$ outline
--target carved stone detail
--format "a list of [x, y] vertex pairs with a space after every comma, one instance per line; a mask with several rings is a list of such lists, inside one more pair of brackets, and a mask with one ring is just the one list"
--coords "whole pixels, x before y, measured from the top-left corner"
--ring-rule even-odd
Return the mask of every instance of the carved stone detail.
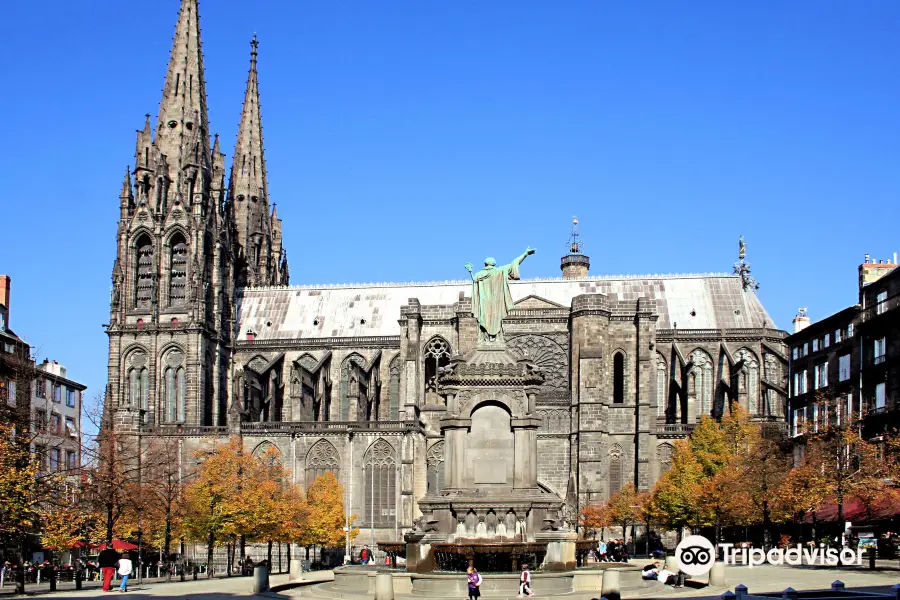
[[545, 380], [541, 388], [541, 392], [563, 392], [568, 391], [568, 359], [566, 350], [554, 340], [547, 336], [527, 334], [511, 338], [506, 342], [509, 350], [519, 356], [530, 360], [543, 372]]

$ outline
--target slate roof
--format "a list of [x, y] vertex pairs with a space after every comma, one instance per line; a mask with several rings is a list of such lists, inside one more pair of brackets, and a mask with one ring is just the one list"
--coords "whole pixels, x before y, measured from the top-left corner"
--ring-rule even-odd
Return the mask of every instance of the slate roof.
[[[400, 308], [416, 297], [422, 306], [435, 305], [450, 306], [471, 293], [471, 281], [459, 281], [397, 284], [389, 283], [245, 288], [238, 299], [239, 329], [238, 340], [247, 340], [247, 330], [253, 329], [256, 340], [400, 335]], [[753, 291], [743, 291], [739, 276], [720, 274], [670, 275], [536, 279], [511, 282], [511, 292], [515, 303], [531, 295], [568, 307], [573, 297], [583, 294], [600, 293], [619, 300], [632, 301], [640, 297], [655, 298], [660, 316], [657, 327], [661, 329], [672, 328], [676, 322], [679, 329], [755, 328], [762, 327], [775, 328], [775, 324]]]

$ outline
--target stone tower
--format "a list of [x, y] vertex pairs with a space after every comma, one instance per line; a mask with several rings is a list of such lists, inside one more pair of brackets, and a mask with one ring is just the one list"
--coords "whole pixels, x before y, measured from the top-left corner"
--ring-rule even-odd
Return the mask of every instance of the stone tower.
[[569, 253], [561, 258], [561, 268], [564, 279], [580, 279], [588, 276], [590, 265], [589, 257], [582, 253], [582, 245], [579, 237], [578, 228], [578, 222], [577, 218], [573, 218], [573, 226], [569, 244]]
[[138, 131], [134, 171], [126, 172], [120, 195], [120, 212], [108, 334], [110, 339], [109, 374], [106, 404], [119, 428], [168, 423], [199, 425], [224, 424], [235, 292], [232, 232], [228, 216], [222, 209], [224, 198], [224, 155], [219, 152], [218, 137], [211, 149], [197, 0], [182, 0], [155, 131], [148, 115], [143, 130]]
[[235, 236], [236, 279], [238, 287], [248, 287], [272, 285], [286, 285], [288, 281], [288, 270], [286, 254], [282, 249], [281, 222], [274, 207], [270, 209], [263, 138], [257, 65], [258, 41], [255, 35], [251, 43], [251, 58], [244, 101], [232, 165], [227, 200], [227, 210], [234, 223]]

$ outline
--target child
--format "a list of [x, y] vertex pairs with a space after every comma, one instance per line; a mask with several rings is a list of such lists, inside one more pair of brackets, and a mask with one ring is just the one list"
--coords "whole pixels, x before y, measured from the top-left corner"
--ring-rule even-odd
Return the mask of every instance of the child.
[[132, 571], [132, 562], [128, 556], [129, 555], [123, 555], [118, 562], [118, 573], [121, 578], [121, 585], [119, 591], [122, 592], [127, 592], [127, 584]]
[[531, 574], [528, 570], [527, 565], [523, 563], [522, 568], [522, 572], [520, 576], [520, 580], [519, 593], [517, 597], [523, 597], [525, 594], [529, 597], [535, 596], [534, 595], [531, 589]]
[[467, 577], [469, 600], [473, 600], [480, 597], [480, 586], [482, 582], [482, 578], [473, 565], [467, 568]]

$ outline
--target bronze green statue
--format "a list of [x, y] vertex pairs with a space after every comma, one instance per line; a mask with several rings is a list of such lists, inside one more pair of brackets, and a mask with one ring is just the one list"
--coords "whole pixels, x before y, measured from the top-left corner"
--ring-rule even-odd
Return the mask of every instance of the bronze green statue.
[[[529, 247], [524, 253], [513, 260], [510, 264], [497, 267], [495, 258], [489, 257], [485, 259], [483, 269], [472, 276], [473, 283], [472, 298], [472, 312], [479, 324], [479, 340], [490, 342], [502, 340], [501, 333], [502, 322], [512, 308], [513, 304], [508, 281], [520, 279], [519, 266], [527, 256], [535, 253], [535, 249]], [[465, 267], [471, 276], [473, 269], [473, 265], [468, 262]]]

